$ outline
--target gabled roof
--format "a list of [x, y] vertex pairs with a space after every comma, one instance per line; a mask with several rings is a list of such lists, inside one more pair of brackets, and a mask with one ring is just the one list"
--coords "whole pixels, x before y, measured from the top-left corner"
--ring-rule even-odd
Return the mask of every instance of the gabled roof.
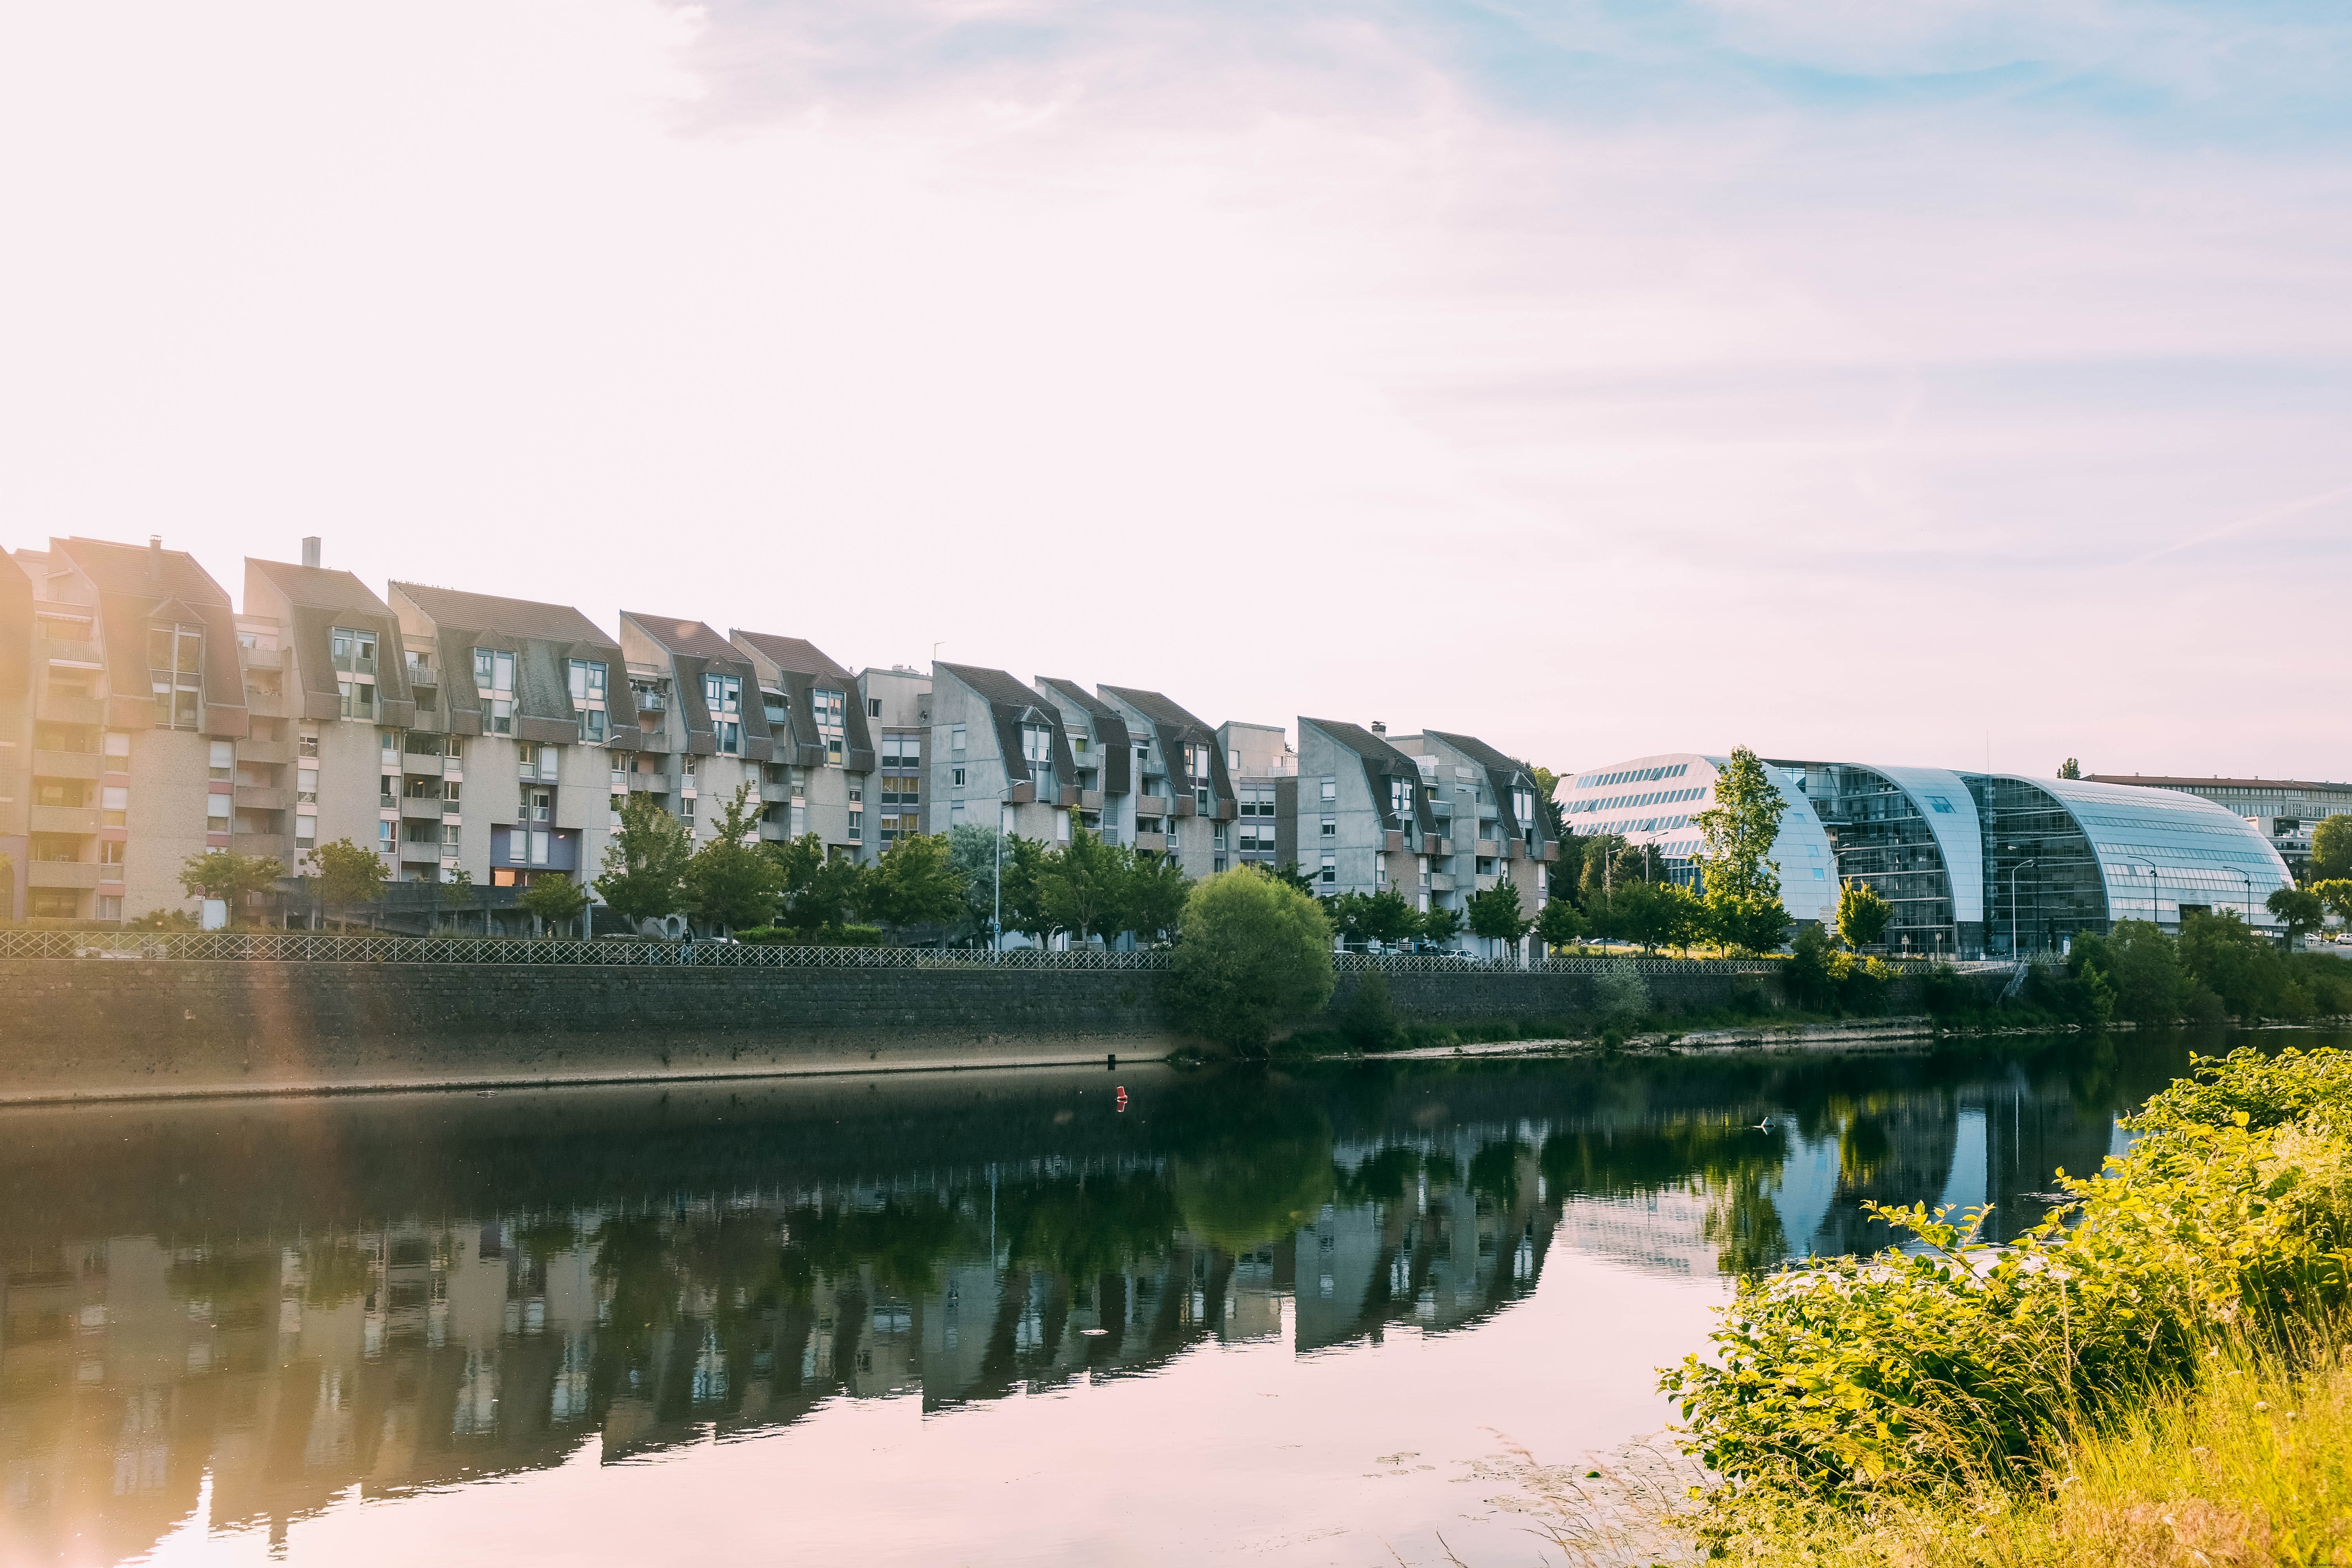
[[1509, 786], [1516, 778], [1527, 778], [1532, 786], [1535, 775], [1527, 764], [1502, 752], [1475, 737], [1432, 730], [1426, 734], [1467, 756], [1486, 772], [1498, 818], [1511, 821], [1518, 832], [1532, 827], [1543, 836], [1546, 824], [1539, 803], [1531, 821], [1518, 822]]
[[1051, 709], [1043, 697], [1004, 670], [940, 662], [935, 668], [950, 674], [992, 703], [1027, 708]]
[[471, 593], [398, 581], [389, 584], [441, 626], [561, 642], [592, 643], [616, 649], [619, 645], [575, 607]]
[[850, 672], [805, 639], [770, 634], [749, 632], [738, 628], [731, 631], [731, 637], [776, 666], [780, 670], [810, 676], [831, 677], [845, 683], [854, 681]]
[[1399, 773], [1409, 773], [1417, 780], [1419, 776], [1419, 764], [1381, 736], [1352, 723], [1307, 717], [1302, 721], [1314, 725], [1334, 742], [1349, 749], [1369, 763], [1378, 763]]
[[[52, 552], [60, 552], [88, 576], [100, 593], [143, 597], [152, 602], [176, 596], [193, 605], [231, 605], [231, 597], [188, 552], [167, 550], [156, 552], [148, 546], [122, 544], [76, 536], [63, 541], [52, 540]], [[158, 575], [150, 575], [151, 563], [159, 567]]]
[[1214, 729], [1160, 692], [1104, 685], [1100, 689], [1129, 705], [1163, 729], [1192, 728], [1213, 736]]
[[732, 666], [747, 663], [741, 651], [704, 623], [694, 620], [622, 610], [622, 617], [634, 623], [647, 637], [670, 653], [706, 659], [722, 660]]
[[349, 611], [381, 617], [394, 616], [390, 607], [351, 572], [247, 558], [247, 570], [259, 573], [277, 587], [291, 605], [331, 611]]

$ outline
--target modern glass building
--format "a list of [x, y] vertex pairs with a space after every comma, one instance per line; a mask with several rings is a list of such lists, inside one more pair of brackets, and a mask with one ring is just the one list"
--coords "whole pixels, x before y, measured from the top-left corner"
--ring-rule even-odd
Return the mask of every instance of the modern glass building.
[[[2116, 920], [2150, 920], [2171, 931], [2189, 913], [2228, 910], [2276, 934], [2263, 900], [2293, 879], [2283, 858], [2257, 826], [2221, 805], [2187, 794], [2095, 782], [1809, 760], [1768, 760], [1786, 808], [1776, 847], [1784, 904], [1797, 921], [1833, 921], [1840, 886], [1855, 881], [1874, 886], [1895, 909], [1885, 942], [1891, 952], [1969, 958], [2062, 951], [2078, 931], [2105, 932]], [[1692, 818], [1713, 804], [1713, 784], [1727, 759], [1696, 753], [1661, 753], [1567, 776], [1555, 794], [1575, 835], [1620, 834], [1633, 844], [1654, 844], [1676, 879], [1695, 883], [1702, 836]]]

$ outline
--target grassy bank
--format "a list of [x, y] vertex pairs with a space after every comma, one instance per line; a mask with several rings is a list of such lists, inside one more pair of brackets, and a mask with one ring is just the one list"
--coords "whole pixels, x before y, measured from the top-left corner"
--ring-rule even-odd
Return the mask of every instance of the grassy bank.
[[1704, 1358], [1692, 1357], [1664, 1379], [1682, 1406], [1692, 1449], [1722, 1480], [1696, 1516], [1701, 1544], [1730, 1560], [1766, 1563], [2343, 1562], [2352, 1551], [2352, 1498], [2346, 1489], [2352, 1384], [2339, 1348], [2352, 1290], [2352, 1056], [2241, 1050], [2159, 1093], [2130, 1124], [2139, 1140], [2098, 1179], [2061, 1178], [2077, 1204], [2007, 1249], [1977, 1246], [1971, 1215], [1880, 1211], [1916, 1239], [1915, 1250], [1823, 1263], [1743, 1284]]

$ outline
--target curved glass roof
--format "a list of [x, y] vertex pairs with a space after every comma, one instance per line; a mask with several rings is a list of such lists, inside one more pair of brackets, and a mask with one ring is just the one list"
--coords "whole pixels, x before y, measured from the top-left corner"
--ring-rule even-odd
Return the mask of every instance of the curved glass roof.
[[1942, 856], [1954, 902], [1954, 919], [1959, 922], [1976, 922], [1984, 920], [1982, 833], [1975, 801], [1961, 775], [1949, 770], [1864, 764], [1908, 795], [1927, 824]]
[[2220, 805], [2179, 791], [2044, 778], [2033, 782], [2063, 805], [2091, 843], [2105, 884], [2109, 918], [2151, 920], [2176, 924], [2182, 903], [2238, 911], [2252, 923], [2273, 928], [2277, 922], [2263, 906], [2269, 894], [2294, 882], [2285, 862], [2254, 826]]

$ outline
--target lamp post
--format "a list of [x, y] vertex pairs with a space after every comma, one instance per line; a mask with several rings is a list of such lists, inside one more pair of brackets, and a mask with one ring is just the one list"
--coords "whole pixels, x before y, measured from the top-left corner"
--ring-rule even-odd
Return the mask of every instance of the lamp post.
[[2252, 887], [2250, 874], [2239, 867], [2226, 868], [2240, 877], [2244, 884], [2244, 894], [2245, 921], [2251, 928], [2252, 924]]
[[2021, 950], [2020, 946], [2018, 902], [2019, 899], [2017, 881], [2019, 871], [2038, 864], [2038, 858], [2028, 859], [2011, 866], [2012, 962], [2022, 963]]
[[2122, 857], [2144, 866], [2150, 871], [2150, 925], [2160, 927], [2158, 880], [2158, 868], [2154, 862], [2138, 856], [2126, 855]]

